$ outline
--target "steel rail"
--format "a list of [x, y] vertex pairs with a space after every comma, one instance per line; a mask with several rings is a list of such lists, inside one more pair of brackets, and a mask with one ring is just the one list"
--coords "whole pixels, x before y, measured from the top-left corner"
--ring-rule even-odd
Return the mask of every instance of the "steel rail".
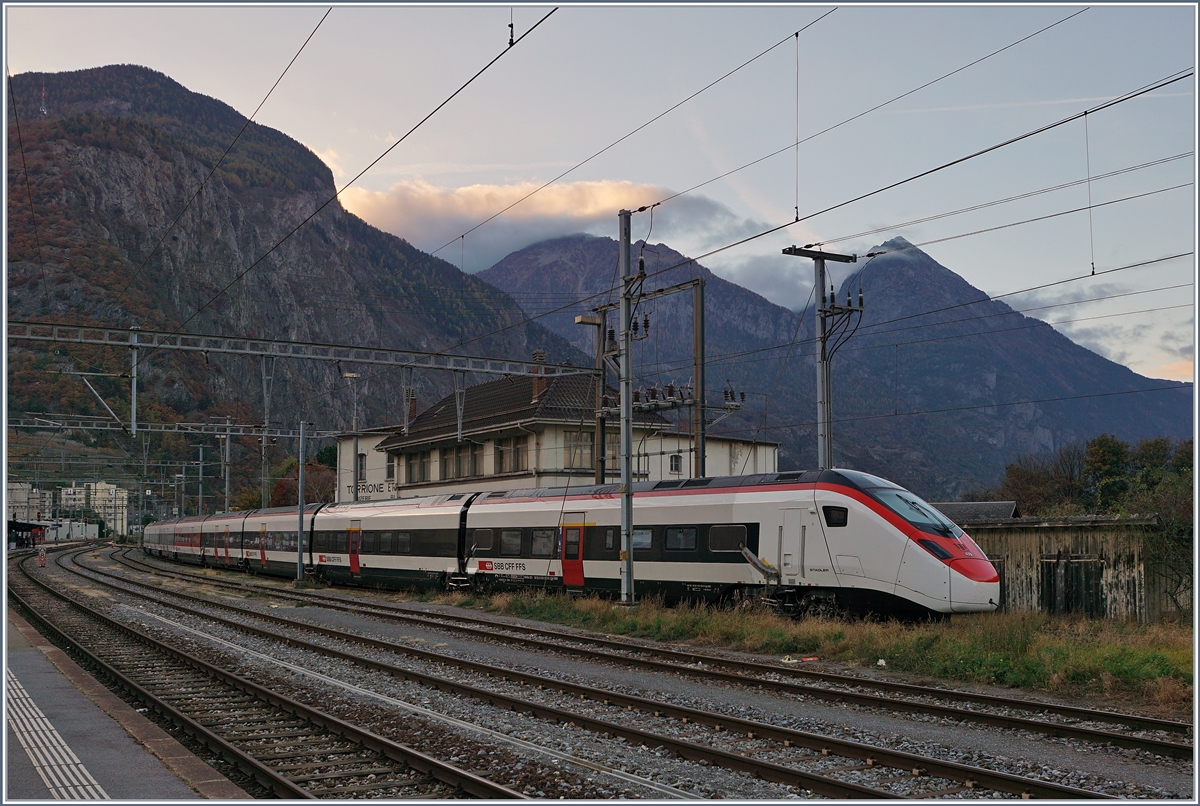
[[[22, 560], [20, 567], [27, 578], [52, 595], [87, 613], [91, 617], [215, 678], [285, 711], [331, 731], [452, 787], [481, 798], [529, 799], [525, 795], [419, 752], [289, 698], [159, 641], [137, 629], [120, 623], [71, 599], [28, 573]], [[92, 550], [86, 547], [79, 552]]]
[[[753, 738], [768, 738], [785, 744], [866, 761], [870, 767], [877, 763], [914, 774], [931, 775], [970, 785], [984, 785], [1007, 793], [1045, 797], [1094, 798], [1111, 797], [1100, 793], [951, 762], [944, 762], [913, 754], [704, 711], [632, 695], [627, 695], [432, 652], [261, 612], [181, 592], [169, 591], [85, 565], [87, 571], [160, 593], [296, 629], [398, 653], [536, 687], [550, 689], [609, 705], [616, 705], [712, 727], [719, 731], [730, 729]], [[533, 706], [520, 699], [395, 666], [383, 662], [247, 625], [242, 621], [223, 618], [177, 604], [159, 602], [195, 616], [323, 654], [428, 685], [436, 689], [468, 694], [493, 704], [520, 710]], [[612, 723], [543, 706], [535, 706], [546, 710], [556, 722], [594, 721], [606, 733]], [[625, 729], [636, 733], [625, 737], [666, 741], [660, 734]]]
[[[315, 799], [315, 797], [246, 753], [240, 750], [210, 730], [149, 691], [87, 649], [47, 618], [9, 586], [8, 595], [16, 601], [28, 615], [91, 664], [147, 705], [179, 726], [247, 774], [283, 798], [302, 799]], [[18, 564], [23, 574], [36, 584], [41, 584], [27, 573], [22, 562]], [[69, 598], [63, 597], [70, 604], [75, 604]], [[46, 588], [52, 595], [56, 592]]]
[[[227, 619], [187, 607], [134, 593], [189, 614], [235, 629], [350, 662], [455, 695], [465, 695], [504, 709], [525, 713], [559, 724], [567, 724], [626, 739], [648, 747], [664, 746], [683, 759], [715, 762], [728, 769], [749, 772], [765, 780], [799, 786], [828, 797], [881, 799], [898, 797], [885, 791], [842, 781], [741, 755], [586, 716], [404, 668], [256, 627], [234, 619]], [[423, 659], [482, 672], [486, 675], [516, 679], [523, 675], [472, 661], [465, 661], [360, 636], [265, 614], [183, 593], [168, 591], [87, 567], [89, 572], [117, 578], [124, 583], [152, 589], [157, 593], [174, 596], [238, 614], [346, 640], [356, 641], [390, 651], [411, 654]], [[563, 684], [549, 678], [529, 677], [545, 687], [561, 688]], [[647, 700], [662, 711], [666, 705]], [[596, 690], [610, 699], [616, 695]]]
[[[479, 619], [437, 614], [421, 615], [385, 604], [354, 602], [323, 595], [304, 595], [270, 588], [279, 597], [320, 602], [325, 606], [349, 612], [361, 613], [368, 609], [375, 615], [425, 626], [435, 626], [480, 637], [502, 640], [544, 650], [561, 652], [669, 673], [681, 673], [743, 685], [760, 686], [837, 703], [845, 702], [888, 710], [939, 716], [1001, 728], [1024, 730], [1057, 737], [1069, 737], [1102, 744], [1107, 743], [1176, 758], [1193, 758], [1195, 748], [1186, 744], [1016, 716], [1007, 716], [925, 702], [910, 701], [851, 691], [822, 688], [789, 681], [764, 679], [731, 672], [688, 665], [678, 666], [667, 662], [579, 647], [552, 643], [534, 638], [496, 634], [495, 630], [510, 627]], [[844, 678], [836, 681], [847, 685], [870, 686], [872, 682], [856, 678]], [[491, 630], [447, 622], [454, 619], [488, 624]], [[590, 642], [586, 637], [548, 631], [567, 641]], [[1114, 721], [1106, 712], [1095, 712], [1097, 720]], [[788, 670], [763, 664], [764, 671], [775, 673]], [[920, 693], [930, 696], [941, 696], [941, 689], [930, 689]], [[656, 651], [622, 644], [622, 650], [637, 649], [648, 652]], [[512, 627], [517, 631], [543, 632], [534, 628]], [[711, 658], [704, 656], [696, 659], [706, 662]], [[188, 574], [193, 579], [203, 578]]]

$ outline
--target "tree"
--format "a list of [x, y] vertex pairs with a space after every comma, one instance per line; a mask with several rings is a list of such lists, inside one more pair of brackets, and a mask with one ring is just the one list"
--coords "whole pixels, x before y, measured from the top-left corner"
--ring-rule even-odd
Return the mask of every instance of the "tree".
[[[315, 462], [305, 462], [305, 503], [329, 503], [333, 501], [336, 484], [336, 475], [334, 471], [322, 464]], [[298, 485], [298, 463], [285, 478], [279, 480], [273, 488], [270, 503], [271, 507], [296, 506], [298, 501], [297, 489]]]
[[1083, 472], [1084, 489], [1089, 502], [1102, 511], [1108, 511], [1117, 505], [1120, 498], [1129, 488], [1130, 453], [1128, 444], [1109, 434], [1103, 434], [1087, 442]]
[[331, 469], [337, 470], [337, 447], [332, 445], [323, 448], [318, 451], [315, 458], [317, 462]]
[[1016, 500], [1020, 511], [1028, 515], [1061, 515], [1080, 514], [1085, 462], [1085, 447], [1082, 442], [1065, 444], [1052, 453], [1022, 455], [1013, 463], [1006, 467], [1004, 479], [996, 493], [1001, 500]]

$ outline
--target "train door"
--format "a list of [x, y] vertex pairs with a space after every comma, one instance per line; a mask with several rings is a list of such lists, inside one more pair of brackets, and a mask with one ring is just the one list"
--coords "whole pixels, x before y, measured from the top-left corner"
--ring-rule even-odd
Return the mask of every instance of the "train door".
[[562, 515], [560, 534], [562, 572], [563, 584], [569, 588], [582, 588], [585, 583], [583, 564], [583, 556], [586, 512], [569, 512]]
[[359, 556], [361, 545], [361, 537], [362, 533], [360, 520], [352, 520], [348, 533], [349, 561], [351, 574], [353, 579], [357, 580], [361, 580], [361, 570]]
[[230, 564], [229, 543], [229, 528], [227, 524], [222, 535], [222, 539], [224, 550], [224, 559], [226, 567]]
[[265, 568], [267, 563], [266, 551], [267, 537], [267, 523], [263, 522], [260, 524], [259, 543], [259, 553], [261, 566]]
[[829, 551], [814, 508], [808, 506], [783, 510], [784, 520], [780, 535], [779, 562], [783, 584], [806, 586], [836, 586], [838, 582], [830, 561]]

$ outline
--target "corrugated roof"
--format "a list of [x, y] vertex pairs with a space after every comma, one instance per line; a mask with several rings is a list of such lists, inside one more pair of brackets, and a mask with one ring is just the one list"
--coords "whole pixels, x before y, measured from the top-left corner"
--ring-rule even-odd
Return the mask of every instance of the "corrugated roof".
[[1020, 517], [1015, 501], [981, 502], [929, 502], [952, 521], [958, 524], [980, 521], [991, 521], [1004, 520]]
[[[510, 376], [466, 388], [463, 410], [463, 433], [500, 429], [506, 426], [533, 421], [573, 422], [589, 425], [595, 422], [594, 385], [590, 376], [582, 374], [535, 379], [531, 376]], [[448, 438], [457, 435], [457, 417], [455, 395], [448, 395], [423, 412], [411, 423], [408, 436], [397, 433], [381, 442], [376, 449], [386, 451]], [[672, 423], [656, 413], [635, 414], [635, 423], [667, 428]], [[535, 401], [533, 396], [534, 380], [544, 380], [545, 388]], [[610, 400], [616, 401], [618, 393], [609, 387]]]

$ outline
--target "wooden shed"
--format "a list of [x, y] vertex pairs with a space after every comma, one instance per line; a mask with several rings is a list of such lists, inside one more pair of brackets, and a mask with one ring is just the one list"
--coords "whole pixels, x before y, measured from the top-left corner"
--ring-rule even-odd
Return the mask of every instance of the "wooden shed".
[[[1147, 538], [1159, 531], [1158, 516], [1136, 516], [1116, 517], [1086, 516], [1053, 518], [1019, 517], [983, 520], [962, 519], [959, 523], [987, 554], [1001, 575], [1001, 605], [1008, 610], [1026, 610], [1122, 620], [1152, 622], [1178, 614], [1180, 596], [1167, 596], [1167, 579], [1147, 550]], [[1189, 590], [1182, 606], [1192, 607]]]

